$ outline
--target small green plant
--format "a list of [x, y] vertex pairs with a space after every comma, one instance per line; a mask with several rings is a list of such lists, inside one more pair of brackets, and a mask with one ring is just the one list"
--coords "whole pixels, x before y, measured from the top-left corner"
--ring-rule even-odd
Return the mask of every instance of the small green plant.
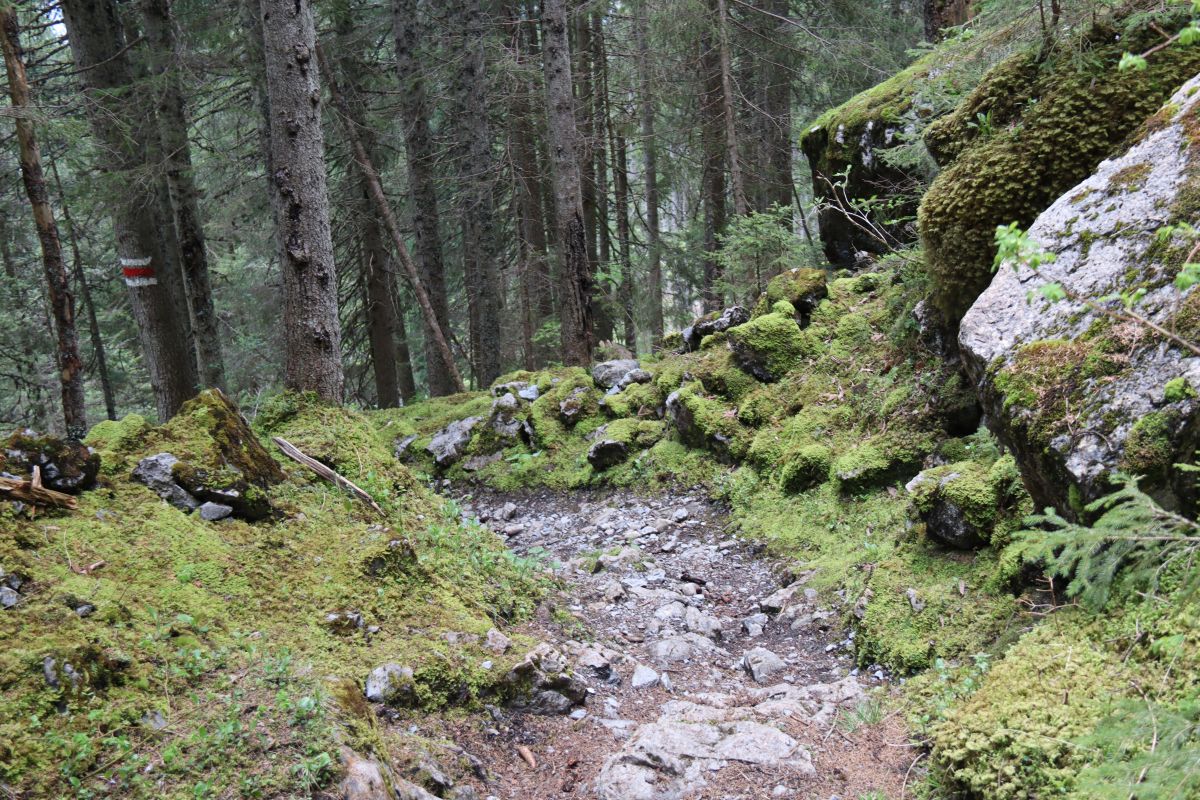
[[977, 131], [979, 139], [984, 140], [990, 139], [996, 133], [993, 121], [992, 110], [985, 112], [978, 112], [974, 120], [967, 122], [967, 127]]
[[752, 288], [749, 296], [756, 296], [762, 292], [768, 279], [786, 269], [812, 261], [811, 249], [792, 230], [792, 207], [773, 205], [770, 209], [741, 216], [730, 222], [725, 233], [720, 236], [721, 247], [714, 255], [729, 280], [728, 290], [737, 290], [749, 284]]
[[878, 697], [868, 696], [860, 700], [850, 712], [839, 717], [838, 724], [841, 730], [847, 733], [851, 733], [864, 726], [872, 726], [880, 723], [886, 716], [883, 703]]
[[[1072, 522], [1051, 509], [1028, 520], [1026, 529], [1015, 533], [1013, 546], [1025, 561], [1045, 563], [1049, 575], [1069, 579], [1066, 591], [1068, 597], [1077, 598], [1087, 607], [1097, 610], [1104, 608], [1120, 584], [1155, 592], [1165, 570], [1173, 564], [1186, 565], [1200, 553], [1200, 526], [1190, 519], [1164, 509], [1139, 489], [1135, 477], [1116, 476], [1123, 483], [1118, 490], [1085, 506], [1085, 515], [1097, 517], [1091, 525]], [[1200, 586], [1200, 571], [1185, 569], [1182, 577], [1186, 595]]]

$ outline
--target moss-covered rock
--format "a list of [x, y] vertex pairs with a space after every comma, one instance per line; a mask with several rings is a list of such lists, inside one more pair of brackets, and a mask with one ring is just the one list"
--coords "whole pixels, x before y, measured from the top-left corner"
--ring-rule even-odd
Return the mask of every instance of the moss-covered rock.
[[[937, 54], [928, 54], [903, 71], [824, 114], [809, 126], [801, 141], [803, 151], [810, 165], [815, 194], [823, 201], [838, 199], [841, 203], [866, 200], [888, 193], [880, 187], [911, 187], [914, 176], [886, 163], [879, 153], [902, 142], [902, 133], [927, 111], [918, 99], [925, 80], [938, 66]], [[865, 232], [861, 224], [851, 220], [835, 202], [822, 202], [819, 213], [819, 229], [826, 257], [834, 264], [852, 265], [858, 262], [860, 252], [881, 253], [885, 248], [879, 239]], [[917, 197], [913, 195], [901, 200], [899, 208], [888, 208], [886, 219], [909, 217], [915, 212]], [[903, 241], [913, 236], [903, 225], [887, 226], [889, 234]], [[876, 223], [884, 225], [885, 214], [872, 214]]]
[[710, 450], [719, 458], [725, 461], [739, 461], [747, 454], [752, 435], [737, 419], [736, 410], [713, 398], [706, 396], [698, 383], [689, 383], [674, 392], [667, 398], [666, 405], [668, 416], [681, 441], [690, 446]]
[[34, 467], [38, 467], [43, 485], [52, 490], [72, 494], [77, 494], [93, 487], [101, 466], [101, 456], [79, 442], [50, 436], [41, 436], [30, 430], [16, 431], [0, 444], [0, 471], [25, 477], [30, 476]]
[[[1057, 255], [1034, 272], [1026, 263], [1005, 263], [961, 321], [958, 340], [964, 363], [996, 434], [1013, 452], [1038, 507], [1052, 505], [1069, 515], [1111, 490], [1110, 473], [1117, 467], [1145, 474], [1143, 488], [1167, 507], [1194, 509], [1197, 497], [1195, 476], [1171, 465], [1193, 461], [1200, 442], [1200, 404], [1180, 387], [1168, 397], [1168, 385], [1182, 377], [1186, 385], [1200, 381], [1200, 367], [1186, 346], [1156, 333], [1151, 326], [1114, 317], [1090, 304], [1106, 296], [1137, 292], [1136, 314], [1162, 331], [1185, 330], [1188, 310], [1200, 295], [1194, 286], [1179, 292], [1174, 283], [1193, 241], [1187, 236], [1155, 234], [1160, 224], [1194, 223], [1197, 208], [1191, 190], [1200, 176], [1200, 145], [1194, 133], [1200, 102], [1200, 79], [1193, 78], [1177, 91], [1153, 125], [1144, 126], [1126, 152], [1101, 164], [1092, 176], [1065, 191], [1029, 228], [1029, 241]], [[1056, 283], [1068, 297], [1053, 304], [1040, 299], [1038, 288]], [[1192, 58], [1200, 70], [1200, 50], [1184, 48], [1191, 56], [1172, 55], [1171, 59]], [[1142, 175], [1133, 185], [1119, 176]]]
[[830, 476], [843, 492], [854, 494], [908, 480], [917, 473], [924, 458], [935, 447], [935, 438], [928, 434], [898, 431], [872, 437], [836, 457], [831, 467]]
[[927, 534], [943, 544], [962, 549], [974, 549], [991, 543], [993, 534], [1002, 515], [1009, 514], [1020, 507], [1019, 499], [1024, 496], [1015, 462], [1010, 454], [991, 463], [971, 460], [958, 462], [923, 471], [908, 486], [916, 510], [925, 523]]
[[832, 458], [832, 454], [829, 448], [823, 445], [814, 443], [800, 446], [784, 454], [783, 461], [779, 469], [779, 480], [782, 490], [792, 493], [801, 492], [828, 479]]
[[763, 382], [773, 382], [779, 380], [803, 358], [814, 354], [813, 343], [803, 335], [795, 320], [791, 317], [776, 313], [771, 313], [730, 329], [727, 334], [730, 349], [738, 365], [746, 372]]
[[655, 420], [619, 419], [605, 425], [595, 431], [595, 441], [588, 450], [587, 459], [595, 470], [603, 470], [622, 462], [634, 451], [651, 447], [663, 437], [665, 430], [665, 423]]
[[[946, 330], [955, 331], [959, 320], [991, 280], [995, 253], [994, 234], [996, 226], [1015, 222], [1027, 227], [1055, 199], [1089, 175], [1103, 159], [1120, 151], [1123, 142], [1186, 80], [1200, 70], [1200, 52], [1193, 48], [1170, 48], [1156, 55], [1146, 71], [1116, 69], [1123, 52], [1139, 52], [1157, 43], [1161, 37], [1142, 16], [1124, 30], [1099, 25], [1084, 37], [1090, 49], [1087, 59], [1075, 57], [1075, 42], [1038, 64], [1035, 53], [1019, 54], [992, 71], [959, 114], [946, 120], [931, 132], [934, 148], [948, 157], [958, 149], [949, 143], [967, 141], [955, 159], [941, 172], [921, 201], [917, 223], [931, 276], [929, 302]], [[971, 109], [986, 109], [993, 115], [987, 126], [980, 126]], [[977, 121], [973, 139], [963, 134], [971, 120]]]
[[[825, 270], [809, 268], [795, 268], [786, 271], [772, 278], [768, 283], [762, 299], [755, 310], [754, 317], [759, 317], [766, 313], [780, 313], [795, 317], [801, 328], [807, 327], [813, 312], [821, 301], [828, 296]], [[781, 303], [787, 303], [791, 310], [779, 307]]]
[[741, 368], [734, 355], [728, 347], [722, 347], [705, 353], [691, 369], [692, 375], [699, 380], [707, 393], [736, 403], [758, 385], [754, 378]]

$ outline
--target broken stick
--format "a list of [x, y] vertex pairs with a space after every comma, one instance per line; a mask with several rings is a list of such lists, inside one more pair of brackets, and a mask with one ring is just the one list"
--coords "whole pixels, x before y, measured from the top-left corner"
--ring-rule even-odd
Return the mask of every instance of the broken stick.
[[383, 516], [385, 512], [368, 493], [324, 464], [305, 454], [288, 441], [279, 437], [271, 438], [285, 455], [311, 470], [321, 477], [344, 489]]
[[39, 466], [34, 466], [30, 480], [13, 479], [0, 477], [0, 495], [10, 499], [24, 502], [34, 506], [44, 506], [65, 508], [69, 510], [77, 510], [78, 502], [76, 498], [67, 494], [45, 488], [42, 484]]

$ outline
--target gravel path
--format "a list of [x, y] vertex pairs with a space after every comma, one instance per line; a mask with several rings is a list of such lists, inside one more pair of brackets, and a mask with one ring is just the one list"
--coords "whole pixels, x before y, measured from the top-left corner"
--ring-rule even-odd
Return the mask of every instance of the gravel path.
[[820, 605], [804, 574], [794, 575], [762, 558], [757, 549], [731, 536], [725, 511], [693, 492], [642, 497], [626, 492], [533, 492], [518, 494], [456, 493], [466, 514], [480, 518], [521, 554], [544, 554], [554, 561], [567, 589], [525, 631], [544, 641], [542, 661], [559, 659], [575, 672], [585, 704], [566, 703], [557, 692], [545, 693], [524, 710], [502, 709], [450, 723], [442, 733], [481, 761], [487, 781], [457, 788], [459, 796], [511, 800], [573, 796], [617, 800], [673, 800], [685, 798], [899, 798], [914, 755], [898, 717], [881, 713], [871, 688], [886, 684], [888, 676], [880, 669], [857, 670], [834, 613]]

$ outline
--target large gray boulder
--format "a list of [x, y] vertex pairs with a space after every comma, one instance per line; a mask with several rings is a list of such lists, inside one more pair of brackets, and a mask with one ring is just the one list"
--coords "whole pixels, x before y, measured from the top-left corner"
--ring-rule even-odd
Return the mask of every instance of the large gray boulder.
[[180, 460], [171, 453], [162, 452], [142, 459], [132, 472], [131, 476], [133, 480], [146, 486], [171, 505], [184, 511], [190, 512], [200, 506], [200, 501], [176, 482], [173, 468]]
[[[1193, 243], [1186, 235], [1158, 236], [1162, 227], [1184, 221], [1196, 222], [1200, 155], [1188, 129], [1200, 108], [1200, 75], [1181, 88], [1124, 155], [1102, 163], [1092, 176], [1067, 192], [1036, 219], [1028, 235], [1057, 258], [1035, 272], [1027, 266], [1001, 265], [993, 281], [962, 320], [958, 341], [969, 374], [978, 387], [990, 428], [1014, 451], [1025, 482], [1038, 506], [1053, 505], [1069, 513], [1108, 491], [1108, 476], [1117, 469], [1146, 476], [1144, 487], [1169, 507], [1195, 508], [1195, 477], [1177, 473], [1172, 464], [1193, 460], [1200, 441], [1200, 408], [1195, 397], [1200, 386], [1200, 360], [1195, 353], [1142, 325], [1099, 312], [1089, 302], [1121, 313], [1121, 300], [1108, 298], [1123, 291], [1146, 290], [1132, 309], [1141, 317], [1192, 342], [1200, 341], [1200, 295], [1194, 287], [1178, 292], [1173, 282]], [[1057, 283], [1070, 298], [1051, 304], [1041, 297], [1038, 287]]]

